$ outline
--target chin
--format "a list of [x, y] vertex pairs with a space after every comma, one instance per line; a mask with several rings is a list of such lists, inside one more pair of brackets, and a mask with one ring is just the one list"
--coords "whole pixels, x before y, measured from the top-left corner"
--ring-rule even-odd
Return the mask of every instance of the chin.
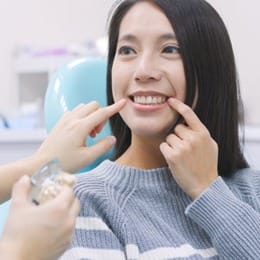
[[136, 117], [132, 116], [124, 117], [121, 115], [123, 119], [130, 129], [132, 133], [133, 134], [138, 136], [147, 137], [152, 137], [156, 138], [159, 137], [164, 138], [170, 133], [171, 133], [175, 125], [176, 119], [177, 118], [171, 115], [161, 115], [161, 117], [155, 116], [157, 117]]
[[164, 139], [169, 133], [169, 129], [173, 128], [172, 127], [164, 128], [166, 129], [158, 128], [154, 128], [150, 126], [145, 126], [147, 127], [139, 128], [132, 128], [132, 133], [137, 136], [143, 137], [147, 137], [156, 139], [161, 138], [159, 139]]

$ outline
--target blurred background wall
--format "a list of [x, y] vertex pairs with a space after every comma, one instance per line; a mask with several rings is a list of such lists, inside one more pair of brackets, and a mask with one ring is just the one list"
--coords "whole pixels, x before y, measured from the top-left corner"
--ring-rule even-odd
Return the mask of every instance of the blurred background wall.
[[240, 0], [231, 0], [227, 1], [223, 0], [209, 0], [209, 2], [217, 9], [224, 21], [228, 29], [232, 41], [236, 59], [238, 71], [240, 76], [241, 91], [244, 102], [244, 106], [246, 114], [246, 123], [249, 125], [260, 125], [260, 75], [259, 71], [260, 67], [260, 26], [259, 28], [260, 20], [259, 12], [260, 8], [260, 1], [256, 0], [250, 0], [246, 1]]
[[12, 0], [8, 1], [0, 1], [0, 31], [1, 35], [0, 39], [0, 73], [1, 77], [0, 82], [0, 112], [9, 114], [17, 109], [18, 101], [18, 96], [19, 86], [17, 86], [17, 75], [16, 66], [17, 52], [22, 48], [30, 47], [43, 48], [58, 46], [64, 46], [76, 43], [83, 43], [91, 39], [95, 39], [105, 35], [105, 30], [106, 18], [110, 7], [114, 1], [112, 0], [52, 0]]

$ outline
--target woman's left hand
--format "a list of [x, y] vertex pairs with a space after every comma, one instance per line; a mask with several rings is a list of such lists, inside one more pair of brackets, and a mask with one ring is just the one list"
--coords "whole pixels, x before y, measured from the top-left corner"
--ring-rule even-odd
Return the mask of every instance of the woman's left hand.
[[105, 107], [100, 107], [96, 100], [87, 104], [81, 104], [79, 105], [71, 111], [67, 111], [61, 118], [49, 134], [33, 157], [37, 158], [44, 158], [44, 163], [56, 158], [60, 160], [61, 166], [64, 171], [72, 173], [90, 164], [101, 155], [108, 151], [114, 144], [116, 140], [114, 136], [109, 136], [102, 139], [90, 146], [86, 146], [86, 141], [89, 136], [94, 137], [100, 132], [109, 118], [120, 111], [126, 103], [126, 100], [121, 100], [113, 104]]
[[193, 199], [196, 199], [218, 176], [218, 146], [211, 136], [207, 128], [202, 123], [194, 112], [190, 107], [178, 100], [171, 97], [168, 101], [169, 105], [181, 115], [182, 115], [187, 125], [182, 124], [178, 124], [175, 128], [173, 133], [167, 136], [166, 141], [160, 145], [160, 149], [166, 160], [175, 180], [182, 189], [186, 193]]

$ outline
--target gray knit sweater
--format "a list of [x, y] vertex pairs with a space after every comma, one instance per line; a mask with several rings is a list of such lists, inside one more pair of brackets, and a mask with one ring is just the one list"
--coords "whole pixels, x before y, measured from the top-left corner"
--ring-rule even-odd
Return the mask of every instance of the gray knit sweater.
[[226, 259], [231, 260], [254, 259], [260, 259], [260, 173], [251, 169], [240, 170], [231, 179], [218, 178], [199, 198], [193, 201], [186, 195], [176, 183], [169, 169], [164, 168], [145, 170], [121, 166], [113, 162], [106, 160], [95, 169], [85, 174], [79, 175], [75, 191], [81, 203], [81, 211], [77, 221], [72, 245], [60, 259], [104, 259], [108, 260], [131, 259], [157, 260], [162, 259]]

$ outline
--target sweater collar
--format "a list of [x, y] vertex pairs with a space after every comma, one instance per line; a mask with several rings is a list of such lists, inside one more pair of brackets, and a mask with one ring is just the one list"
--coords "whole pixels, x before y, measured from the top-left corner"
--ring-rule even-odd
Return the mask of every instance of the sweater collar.
[[121, 183], [122, 184], [126, 182], [129, 184], [131, 183], [134, 185], [156, 184], [166, 185], [170, 184], [171, 185], [177, 185], [171, 173], [170, 168], [166, 167], [151, 169], [141, 169], [133, 167], [125, 166], [119, 164], [110, 160], [104, 160], [97, 168], [99, 173], [100, 171], [105, 178], [113, 179], [113, 182]]

